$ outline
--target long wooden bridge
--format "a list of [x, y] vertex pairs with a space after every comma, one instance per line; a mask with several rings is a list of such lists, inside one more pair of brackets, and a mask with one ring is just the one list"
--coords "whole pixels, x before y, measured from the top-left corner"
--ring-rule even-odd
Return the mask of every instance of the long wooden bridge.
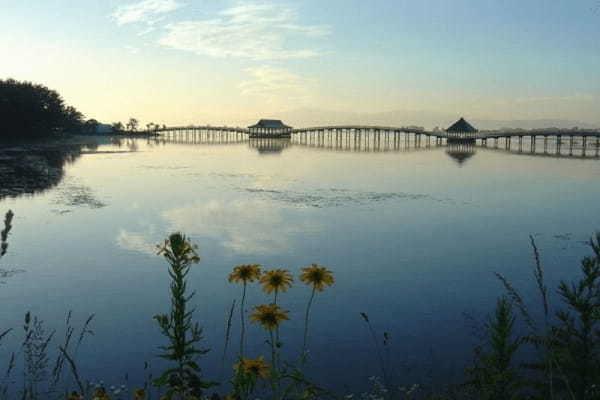
[[[427, 131], [422, 128], [413, 126], [400, 127], [365, 125], [333, 125], [331, 126], [320, 126], [292, 129], [291, 134], [316, 134], [359, 135], [365, 133], [369, 133], [377, 135], [404, 134], [412, 134], [443, 139], [468, 139], [481, 140], [506, 138], [539, 137], [563, 137], [600, 138], [600, 129], [560, 129], [556, 128], [524, 130], [484, 130], [476, 133], [450, 134], [442, 130]], [[193, 134], [228, 133], [249, 134], [249, 128], [223, 126], [197, 125], [175, 127], [163, 127], [149, 131], [162, 134]]]
[[[522, 151], [526, 148], [529, 153], [549, 154], [553, 153], [558, 155], [562, 154], [598, 157], [600, 146], [600, 130], [580, 129], [541, 129], [527, 130], [481, 131], [473, 133], [449, 133], [441, 130], [427, 131], [422, 128], [411, 126], [402, 127], [359, 125], [334, 125], [292, 129], [290, 142], [296, 145], [324, 148], [326, 142], [329, 148], [342, 149], [397, 149], [411, 147], [424, 147], [445, 145], [455, 142], [469, 142], [477, 146]], [[196, 144], [227, 144], [240, 143], [248, 141], [249, 132], [248, 128], [222, 126], [200, 125], [198, 126], [165, 127], [151, 130], [170, 142]], [[539, 153], [538, 148], [544, 152]]]

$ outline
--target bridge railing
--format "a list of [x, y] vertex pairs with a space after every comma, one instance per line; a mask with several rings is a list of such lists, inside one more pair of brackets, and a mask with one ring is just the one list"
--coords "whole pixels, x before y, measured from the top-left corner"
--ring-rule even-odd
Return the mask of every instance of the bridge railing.
[[[482, 139], [508, 137], [531, 136], [566, 136], [589, 137], [600, 137], [600, 130], [596, 129], [543, 129], [521, 130], [496, 130], [480, 131], [476, 133], [463, 133], [455, 134], [439, 130], [427, 131], [420, 127], [408, 126], [400, 127], [372, 125], [333, 125], [331, 126], [320, 126], [292, 129], [291, 134], [306, 133], [318, 133], [325, 132], [330, 133], [335, 132], [340, 133], [361, 133], [366, 132], [378, 134], [391, 132], [396, 133], [407, 133], [419, 135], [433, 136], [438, 138], [453, 139], [451, 138], [472, 139]], [[215, 126], [206, 125], [200, 125], [196, 126], [187, 126], [165, 127], [149, 130], [148, 132], [162, 133], [163, 132], [179, 132], [202, 131], [249, 134], [249, 129], [241, 127]]]

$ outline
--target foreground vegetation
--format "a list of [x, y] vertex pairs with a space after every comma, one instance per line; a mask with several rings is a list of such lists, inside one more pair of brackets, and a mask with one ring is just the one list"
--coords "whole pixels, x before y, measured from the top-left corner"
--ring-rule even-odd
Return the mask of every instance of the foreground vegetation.
[[[230, 381], [231, 393], [222, 399], [274, 399], [361, 398], [366, 400], [407, 399], [563, 399], [586, 400], [600, 399], [600, 232], [588, 242], [592, 253], [581, 261], [581, 279], [571, 283], [562, 281], [556, 290], [561, 303], [557, 310], [552, 310], [539, 254], [535, 242], [531, 239], [535, 262], [533, 272], [543, 311], [541, 320], [536, 320], [523, 298], [506, 277], [497, 275], [507, 292], [499, 298], [494, 311], [483, 327], [482, 341], [474, 350], [473, 364], [465, 371], [463, 384], [446, 387], [396, 387], [381, 355], [381, 347], [386, 346], [389, 338], [385, 332], [381, 338], [373, 329], [367, 313], [360, 313], [372, 335], [375, 354], [380, 359], [381, 379], [372, 377], [373, 391], [357, 396], [331, 393], [310, 380], [305, 374], [309, 343], [310, 312], [316, 295], [335, 283], [331, 270], [315, 264], [304, 268], [298, 279], [310, 288], [305, 310], [302, 349], [295, 360], [283, 360], [281, 350], [285, 342], [280, 336], [280, 326], [289, 319], [289, 312], [280, 306], [280, 296], [292, 286], [295, 278], [285, 269], [264, 270], [257, 264], [236, 266], [229, 276], [229, 282], [241, 284], [239, 348]], [[102, 383], [94, 383], [81, 378], [76, 359], [77, 350], [90, 331], [89, 327], [94, 316], [89, 317], [78, 334], [67, 319], [66, 334], [52, 361], [49, 355], [55, 332], [47, 332], [42, 321], [26, 312], [23, 329], [25, 337], [20, 348], [12, 353], [5, 373], [0, 379], [0, 399], [168, 399], [188, 400], [206, 398], [217, 400], [222, 396], [213, 393], [220, 384], [205, 378], [199, 360], [209, 350], [202, 347], [202, 327], [194, 319], [194, 310], [188, 306], [195, 293], [188, 288], [187, 276], [192, 266], [200, 261], [195, 247], [183, 234], [175, 233], [158, 246], [158, 253], [164, 257], [169, 266], [171, 305], [169, 312], [153, 316], [165, 339], [160, 356], [170, 363], [158, 376], [134, 387], [107, 387]], [[249, 320], [263, 328], [269, 353], [249, 355], [245, 349], [246, 321], [245, 310], [247, 287], [256, 281], [271, 299], [269, 303], [254, 306]], [[0, 233], [0, 259], [7, 251], [9, 234], [12, 228], [13, 213], [9, 211], [4, 218], [4, 228]], [[230, 330], [235, 308], [235, 300], [230, 311], [223, 355], [223, 361], [230, 341]], [[0, 343], [12, 330], [0, 331]], [[524, 334], [517, 334], [519, 324], [527, 329]]]

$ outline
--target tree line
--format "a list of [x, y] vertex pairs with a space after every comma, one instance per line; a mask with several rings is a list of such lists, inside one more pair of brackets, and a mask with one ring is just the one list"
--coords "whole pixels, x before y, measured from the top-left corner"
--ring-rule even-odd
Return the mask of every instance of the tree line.
[[[25, 81], [21, 82], [13, 79], [0, 80], [0, 120], [2, 124], [0, 139], [20, 139], [52, 137], [62, 134], [72, 134], [76, 133], [95, 134], [101, 124], [95, 119], [84, 120], [84, 115], [73, 106], [67, 105], [59, 93], [43, 85]], [[119, 122], [113, 122], [110, 126], [113, 133], [133, 133], [138, 132], [139, 122], [136, 118], [130, 118], [126, 124]], [[149, 123], [146, 126], [146, 131], [151, 131], [160, 128], [159, 124]]]
[[85, 126], [84, 115], [74, 107], [67, 105], [59, 93], [43, 85], [30, 82], [20, 82], [13, 79], [0, 80], [0, 120], [2, 124], [2, 138], [29, 138], [52, 137], [65, 133], [81, 132]]

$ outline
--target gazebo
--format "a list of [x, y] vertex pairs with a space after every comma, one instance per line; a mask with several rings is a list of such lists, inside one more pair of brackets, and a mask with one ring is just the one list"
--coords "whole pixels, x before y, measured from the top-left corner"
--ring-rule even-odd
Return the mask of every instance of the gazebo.
[[477, 136], [478, 130], [471, 125], [471, 124], [461, 117], [460, 119], [448, 128], [446, 130], [448, 137], [447, 137], [449, 141], [462, 142], [474, 142]]
[[280, 120], [262, 119], [256, 124], [248, 127], [250, 135], [249, 134], [250, 138], [289, 138], [291, 134], [292, 127], [286, 125]]

